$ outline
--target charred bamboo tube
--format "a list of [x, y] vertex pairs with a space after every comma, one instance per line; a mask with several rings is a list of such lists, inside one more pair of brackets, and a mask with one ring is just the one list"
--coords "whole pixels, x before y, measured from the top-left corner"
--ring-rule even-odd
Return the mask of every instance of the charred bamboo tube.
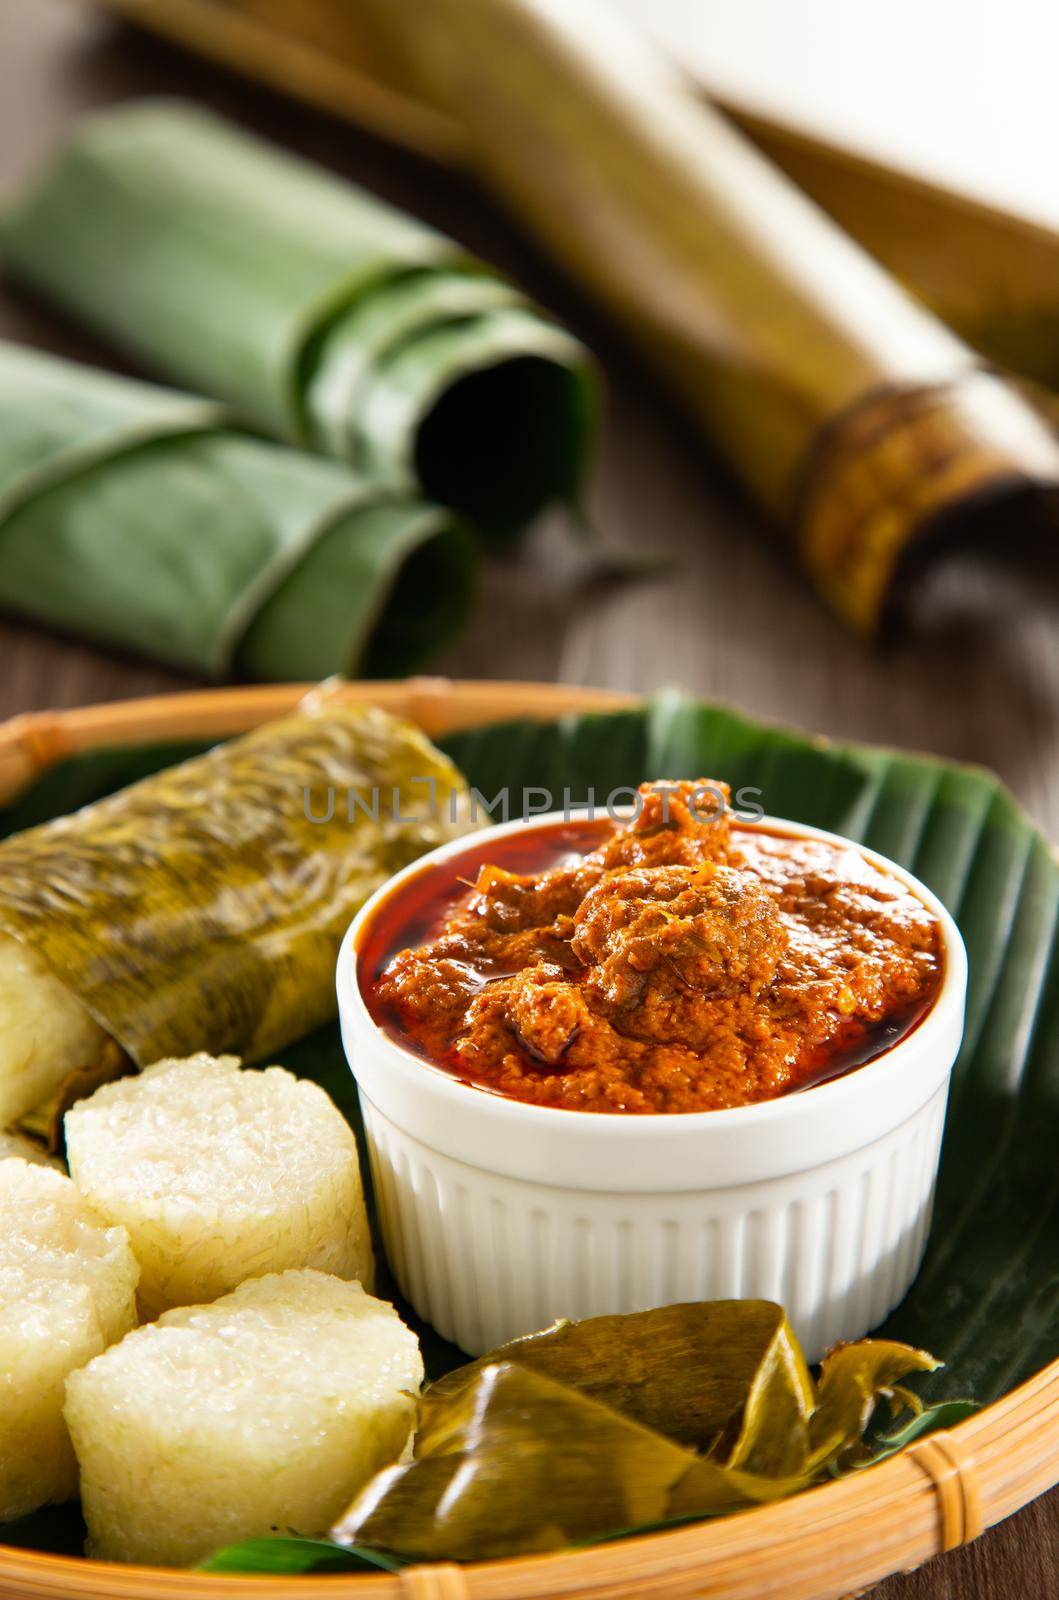
[[[914, 176], [722, 99], [721, 106], [756, 144], [870, 253], [985, 357], [1043, 385], [1059, 386], [1059, 233]], [[84, 0], [88, 4], [133, 17], [137, 24], [445, 166], [467, 169], [473, 159], [469, 133], [456, 119], [430, 105], [380, 38], [365, 10], [333, 0], [313, 0], [294, 9], [280, 0], [232, 0], [222, 8], [212, 0]]]
[[930, 309], [990, 361], [1050, 389], [1059, 389], [1059, 232], [749, 113], [737, 112], [738, 124], [789, 176]]
[[466, 128], [477, 169], [562, 265], [613, 312], [676, 386], [760, 501], [787, 526], [799, 559], [831, 606], [859, 632], [874, 633], [898, 596], [904, 565], [939, 537], [978, 527], [985, 512], [1059, 486], [1059, 443], [1036, 408], [1003, 380], [984, 371], [968, 347], [918, 304], [692, 89], [669, 63], [595, 0], [404, 0], [359, 0], [430, 104]]

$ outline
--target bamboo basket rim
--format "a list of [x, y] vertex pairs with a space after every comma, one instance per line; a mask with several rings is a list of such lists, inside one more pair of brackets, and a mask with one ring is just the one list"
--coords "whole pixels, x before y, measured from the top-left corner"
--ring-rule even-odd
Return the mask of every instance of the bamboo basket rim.
[[[304, 1600], [321, 1594], [341, 1600], [515, 1600], [685, 1600], [707, 1595], [737, 1600], [838, 1600], [971, 1540], [1059, 1482], [1059, 1359], [999, 1400], [950, 1430], [930, 1435], [862, 1475], [855, 1474], [770, 1506], [584, 1549], [474, 1564], [414, 1566], [395, 1574], [236, 1576], [94, 1562], [0, 1544], [0, 1593], [8, 1600], [248, 1600], [265, 1597]], [[15, 716], [0, 725], [0, 804], [10, 799], [67, 756], [97, 748], [238, 733], [293, 708], [310, 684], [196, 691]], [[335, 691], [344, 698], [368, 701], [415, 721], [431, 736], [515, 716], [547, 718], [574, 711], [619, 709], [639, 704], [639, 696], [592, 688], [540, 683], [413, 678], [398, 682], [346, 683]]]

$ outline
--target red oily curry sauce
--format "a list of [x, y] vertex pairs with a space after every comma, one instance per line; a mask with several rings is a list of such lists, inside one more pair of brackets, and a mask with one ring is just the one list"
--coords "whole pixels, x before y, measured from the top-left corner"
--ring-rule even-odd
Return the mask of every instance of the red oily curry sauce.
[[677, 1113], [743, 1106], [809, 1087], [877, 1057], [913, 1028], [935, 999], [942, 972], [941, 930], [926, 905], [895, 876], [873, 865], [857, 849], [733, 822], [729, 808], [700, 800], [726, 786], [703, 782], [641, 786], [636, 814], [621, 825], [607, 817], [531, 826], [482, 841], [414, 876], [384, 901], [360, 942], [361, 989], [374, 1019], [398, 1042], [464, 1082], [527, 1103], [595, 1112]]

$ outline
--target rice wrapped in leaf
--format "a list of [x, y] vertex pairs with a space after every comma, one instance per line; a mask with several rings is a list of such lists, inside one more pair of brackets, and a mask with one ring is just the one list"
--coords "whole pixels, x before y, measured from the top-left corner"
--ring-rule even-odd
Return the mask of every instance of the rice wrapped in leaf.
[[87, 1069], [117, 1047], [137, 1067], [206, 1050], [258, 1061], [335, 1016], [334, 963], [345, 928], [368, 895], [403, 865], [467, 826], [462, 777], [417, 729], [378, 710], [324, 699], [74, 813], [0, 843], [0, 951], [12, 941], [34, 958], [9, 990], [0, 1036], [0, 1126], [8, 1125], [62, 1090], [73, 1063]]
[[399, 1457], [412, 1430], [423, 1367], [416, 1339], [389, 1304], [370, 1297], [361, 1287], [314, 1271], [290, 1271], [250, 1280], [212, 1305], [177, 1308], [129, 1336], [70, 1380], [65, 1411], [80, 1467], [83, 1505], [92, 1554], [103, 1559], [183, 1565], [203, 1559], [223, 1544], [276, 1532], [321, 1533], [352, 1494], [381, 1467]]
[[103, 1086], [65, 1114], [66, 1149], [72, 1178], [100, 1216], [125, 1227], [141, 1269], [139, 1300], [143, 1315], [150, 1318], [175, 1305], [207, 1303], [255, 1275], [309, 1267], [373, 1286], [373, 1258], [354, 1132], [321, 1087], [277, 1067], [245, 1071], [234, 1058], [201, 1056], [157, 1063], [140, 1074]]
[[468, 613], [474, 557], [469, 536], [449, 513], [339, 466], [250, 435], [215, 403], [121, 378], [0, 342], [0, 603], [37, 620], [204, 675], [296, 680], [352, 671], [400, 675], [446, 643]]
[[781, 1307], [764, 1302], [736, 1301], [685, 1305], [565, 1324], [515, 1341], [431, 1384], [423, 1399], [413, 1462], [391, 1468], [368, 1485], [331, 1532], [336, 1542], [381, 1547], [415, 1559], [471, 1560], [546, 1549], [676, 1520], [714, 1515], [790, 1495], [867, 1456], [861, 1438], [879, 1398], [895, 1397], [901, 1406], [918, 1403], [899, 1386], [908, 1373], [933, 1370], [935, 1359], [905, 1345], [869, 1340], [843, 1347], [826, 1360], [817, 1389]]
[[375, 479], [456, 507], [494, 534], [512, 533], [550, 502], [576, 495], [594, 429], [595, 383], [585, 349], [454, 243], [350, 184], [251, 137], [198, 108], [170, 101], [126, 104], [86, 119], [52, 169], [6, 213], [0, 234], [4, 260], [14, 274], [109, 336], [163, 374], [233, 405], [241, 416], [278, 435], [348, 460]]
[[77, 1490], [76, 1466], [63, 1415], [65, 1381], [72, 1371], [88, 1362], [135, 1325], [137, 1268], [125, 1230], [107, 1224], [94, 1214], [68, 1178], [45, 1167], [17, 1159], [1, 1159], [0, 1168], [0, 1523], [22, 1517], [44, 1504], [71, 1498]]
[[88, 1063], [101, 1057], [107, 1042], [107, 1033], [33, 949], [5, 934], [0, 934], [0, 1120], [13, 1121], [49, 1099], [60, 1083]]

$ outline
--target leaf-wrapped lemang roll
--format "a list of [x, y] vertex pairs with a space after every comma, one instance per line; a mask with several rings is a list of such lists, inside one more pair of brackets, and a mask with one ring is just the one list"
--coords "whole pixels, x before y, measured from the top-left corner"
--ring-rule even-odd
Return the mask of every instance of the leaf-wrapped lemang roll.
[[359, 670], [365, 675], [401, 675], [446, 642], [468, 613], [474, 557], [469, 536], [449, 512], [407, 497], [347, 468], [242, 432], [215, 403], [114, 376], [13, 345], [0, 343], [0, 604], [46, 623], [200, 674], [297, 681]]
[[51, 170], [7, 212], [1, 250], [12, 273], [104, 333], [165, 376], [235, 405], [242, 415], [281, 437], [339, 456], [378, 479], [456, 507], [494, 535], [512, 533], [550, 502], [576, 497], [594, 432], [596, 384], [585, 349], [494, 274], [446, 238], [332, 175], [254, 139], [200, 109], [173, 102], [140, 102], [88, 118]]
[[362, 901], [400, 867], [467, 826], [462, 777], [416, 728], [378, 710], [326, 698], [71, 814], [0, 843], [0, 1127], [58, 1096], [72, 1074], [81, 1089], [101, 1063], [123, 1052], [137, 1067], [203, 1050], [259, 1060], [335, 1016], [334, 966], [341, 938]]

